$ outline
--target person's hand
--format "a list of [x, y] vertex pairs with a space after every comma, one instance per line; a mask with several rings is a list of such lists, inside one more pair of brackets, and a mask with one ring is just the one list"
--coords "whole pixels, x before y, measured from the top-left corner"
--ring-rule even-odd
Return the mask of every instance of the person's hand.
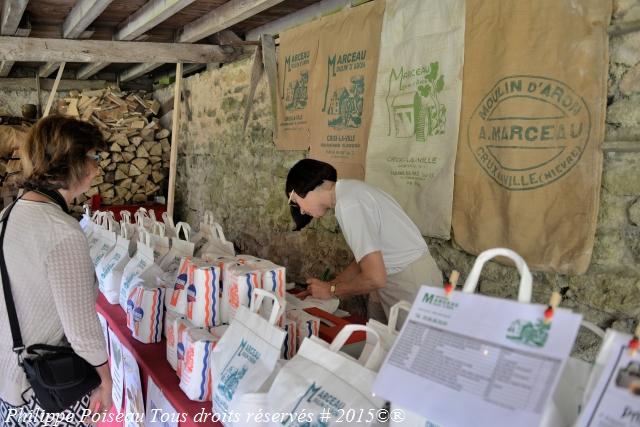
[[306, 291], [307, 295], [311, 295], [312, 297], [324, 300], [329, 299], [332, 297], [330, 289], [330, 283], [316, 278], [309, 278], [306, 282], [308, 286]]
[[99, 387], [93, 390], [90, 397], [89, 408], [91, 411], [84, 423], [90, 423], [93, 414], [99, 414], [102, 420], [112, 407], [112, 382], [108, 381], [107, 382], [103, 381]]

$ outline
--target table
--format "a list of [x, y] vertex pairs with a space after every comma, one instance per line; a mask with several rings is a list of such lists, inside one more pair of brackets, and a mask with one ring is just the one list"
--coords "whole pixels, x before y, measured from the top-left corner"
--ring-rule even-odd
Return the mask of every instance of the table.
[[[179, 379], [166, 358], [166, 345], [164, 338], [160, 343], [144, 344], [134, 339], [126, 325], [126, 315], [120, 306], [110, 304], [100, 292], [96, 304], [97, 311], [104, 316], [108, 323], [110, 329], [135, 358], [139, 367], [143, 394], [146, 404], [147, 382], [150, 376], [177, 412], [187, 414], [187, 423], [179, 423], [180, 427], [202, 427], [209, 426], [222, 427], [222, 423], [206, 422], [195, 422], [192, 417], [204, 408], [205, 413], [211, 413], [211, 402], [197, 402], [189, 400], [179, 387]], [[100, 427], [122, 426], [124, 423], [99, 423]], [[116, 410], [112, 407], [111, 412], [117, 414]]]

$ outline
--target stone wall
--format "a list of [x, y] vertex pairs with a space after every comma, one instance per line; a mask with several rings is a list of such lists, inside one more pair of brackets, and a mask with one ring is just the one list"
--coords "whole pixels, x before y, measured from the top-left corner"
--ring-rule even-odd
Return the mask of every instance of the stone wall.
[[[319, 275], [328, 267], [334, 272], [351, 261], [351, 255], [332, 216], [326, 217], [300, 232], [293, 232], [284, 191], [284, 184], [288, 168], [305, 156], [304, 152], [276, 151], [272, 141], [271, 119], [265, 80], [260, 83], [246, 131], [242, 129], [244, 103], [248, 91], [249, 61], [242, 61], [186, 78], [183, 83], [189, 96], [182, 106], [176, 201], [178, 218], [198, 225], [206, 208], [211, 210], [239, 251], [267, 258], [288, 267], [289, 280], [302, 281], [309, 275]], [[624, 151], [605, 152], [600, 211], [596, 241], [591, 265], [587, 274], [574, 277], [534, 272], [534, 301], [546, 304], [551, 290], [559, 290], [564, 296], [562, 305], [582, 313], [585, 318], [603, 327], [630, 331], [640, 319], [640, 152]], [[611, 38], [611, 53], [607, 141], [628, 141], [629, 147], [638, 146], [640, 139], [640, 32]], [[516, 294], [517, 273], [513, 268], [491, 263], [485, 267], [478, 291], [488, 295], [513, 298]], [[460, 270], [464, 279], [476, 257], [464, 253], [450, 241], [428, 239], [431, 250], [441, 269], [448, 272], [453, 268]], [[613, 23], [640, 18], [640, 3], [622, 0], [616, 3]], [[574, 352], [585, 359], [593, 360], [599, 342], [591, 334], [582, 332]], [[172, 96], [173, 86], [155, 92], [159, 100], [164, 101]], [[351, 301], [350, 308], [363, 307]]]

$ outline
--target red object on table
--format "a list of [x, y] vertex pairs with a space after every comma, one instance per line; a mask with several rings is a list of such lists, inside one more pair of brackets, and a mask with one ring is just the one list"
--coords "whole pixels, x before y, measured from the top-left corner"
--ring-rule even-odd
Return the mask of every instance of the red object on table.
[[[96, 304], [96, 308], [107, 320], [110, 330], [115, 333], [122, 345], [126, 347], [136, 359], [139, 367], [143, 393], [146, 408], [147, 381], [150, 376], [154, 382], [177, 412], [187, 414], [187, 422], [180, 422], [179, 427], [198, 427], [211, 426], [222, 427], [221, 423], [209, 422], [194, 422], [193, 417], [204, 409], [205, 414], [212, 414], [212, 402], [191, 402], [179, 387], [179, 379], [166, 358], [166, 343], [164, 339], [160, 343], [144, 344], [134, 339], [126, 325], [126, 315], [119, 305], [111, 305], [100, 292]], [[113, 426], [120, 426], [124, 423], [99, 423], [100, 427]], [[113, 407], [111, 413], [117, 413]]]
[[91, 199], [90, 207], [92, 212], [97, 210], [113, 212], [117, 222], [121, 220], [120, 211], [124, 210], [130, 212], [132, 217], [139, 208], [142, 207], [148, 210], [152, 209], [155, 213], [156, 219], [160, 221], [164, 212], [166, 212], [166, 205], [157, 203], [152, 203], [133, 205], [107, 205], [101, 206], [101, 200], [99, 195], [94, 195]]

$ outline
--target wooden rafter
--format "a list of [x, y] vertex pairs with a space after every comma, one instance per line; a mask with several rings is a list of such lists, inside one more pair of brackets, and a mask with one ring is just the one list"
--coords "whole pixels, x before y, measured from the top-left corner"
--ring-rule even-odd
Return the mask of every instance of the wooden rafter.
[[[114, 36], [114, 40], [125, 41], [134, 40], [141, 36], [146, 32], [151, 29], [194, 2], [196, 0], [151, 0], [121, 24], [117, 32]], [[88, 64], [80, 69], [77, 73], [77, 78], [82, 79], [86, 79], [108, 66], [109, 62]], [[136, 70], [131, 70], [135, 73]]]
[[[0, 22], [0, 35], [14, 36], [15, 35], [25, 37], [28, 35], [28, 30], [26, 35], [22, 34], [17, 34], [24, 12], [28, 3], [28, 0], [4, 0], [2, 7], [2, 14]], [[8, 76], [12, 67], [13, 67], [14, 61], [2, 61], [0, 64], [0, 77], [4, 77]]]
[[[282, 2], [284, 0], [231, 0], [194, 21], [186, 25], [179, 31], [177, 41], [180, 43], [193, 43], [226, 29], [246, 19]], [[163, 64], [155, 60], [153, 63], [141, 64], [124, 71], [120, 76], [120, 81], [127, 81], [149, 72]]]
[[170, 43], [133, 42], [85, 40], [49, 39], [10, 37], [0, 37], [0, 59], [14, 61], [35, 61], [44, 62], [48, 61], [85, 62], [110, 62], [133, 63], [159, 61], [163, 63], [180, 62], [193, 63], [226, 62], [227, 56], [219, 46], [213, 45]]

